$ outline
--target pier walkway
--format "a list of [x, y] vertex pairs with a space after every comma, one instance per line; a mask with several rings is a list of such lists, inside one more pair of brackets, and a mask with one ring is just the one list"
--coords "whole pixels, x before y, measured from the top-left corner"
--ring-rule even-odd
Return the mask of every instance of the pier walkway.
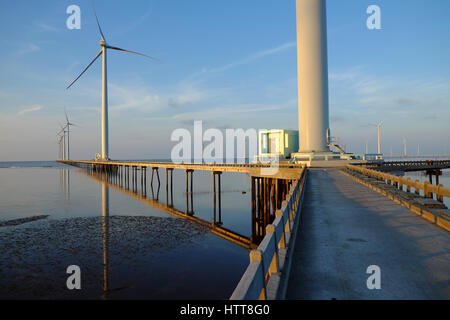
[[[338, 169], [309, 170], [302, 212], [302, 222], [296, 240], [286, 299], [358, 299], [450, 299], [450, 233], [428, 222], [386, 197], [341, 174]], [[381, 270], [381, 290], [368, 290], [367, 279], [372, 275], [366, 273], [368, 266], [377, 265]]]
[[266, 164], [234, 164], [216, 163], [212, 164], [204, 163], [184, 163], [178, 164], [171, 162], [128, 161], [84, 161], [58, 160], [58, 162], [74, 166], [104, 166], [110, 168], [132, 167], [137, 168], [148, 168], [172, 170], [177, 169], [179, 170], [221, 172], [247, 173], [251, 176], [256, 177], [267, 177], [279, 179], [288, 179], [297, 180], [303, 169], [303, 165], [289, 164], [282, 162], [272, 165]]

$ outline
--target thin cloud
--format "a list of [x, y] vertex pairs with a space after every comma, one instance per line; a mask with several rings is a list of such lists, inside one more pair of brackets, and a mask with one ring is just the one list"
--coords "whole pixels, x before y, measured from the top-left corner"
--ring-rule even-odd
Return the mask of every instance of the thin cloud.
[[126, 87], [111, 83], [110, 86], [112, 88], [111, 93], [112, 100], [116, 102], [111, 108], [114, 110], [128, 110], [132, 109], [144, 112], [149, 112], [153, 111], [166, 110], [169, 108], [176, 109], [202, 102], [208, 98], [208, 93], [192, 87], [180, 87], [176, 88], [174, 93], [160, 92], [143, 87]]
[[293, 41], [295, 42], [289, 42], [274, 48], [269, 49], [258, 52], [246, 58], [239, 61], [234, 62], [224, 66], [210, 70], [210, 72], [222, 72], [241, 65], [247, 64], [261, 58], [282, 52], [297, 45], [297, 42]]
[[270, 49], [260, 51], [249, 56], [241, 60], [236, 61], [222, 66], [210, 69], [204, 68], [199, 72], [195, 73], [189, 77], [187, 77], [191, 79], [203, 76], [209, 74], [224, 72], [236, 67], [247, 64], [259, 59], [285, 51], [297, 45], [297, 41], [292, 41]]
[[120, 31], [115, 33], [114, 36], [121, 36], [131, 31], [140, 25], [147, 20], [147, 19], [153, 12], [153, 6], [152, 1], [149, 1], [148, 4], [148, 8], [146, 12], [140, 17], [137, 19], [130, 25], [124, 28]]
[[21, 56], [22, 55], [38, 51], [40, 50], [40, 47], [32, 43], [29, 44], [18, 52]]
[[45, 23], [39, 22], [35, 22], [34, 25], [39, 29], [37, 30], [44, 31], [48, 31], [55, 32], [59, 31], [59, 29], [50, 25], [49, 25]]
[[27, 113], [39, 111], [43, 109], [43, 106], [39, 105], [35, 105], [27, 109], [22, 110], [17, 113], [17, 115], [23, 115]]

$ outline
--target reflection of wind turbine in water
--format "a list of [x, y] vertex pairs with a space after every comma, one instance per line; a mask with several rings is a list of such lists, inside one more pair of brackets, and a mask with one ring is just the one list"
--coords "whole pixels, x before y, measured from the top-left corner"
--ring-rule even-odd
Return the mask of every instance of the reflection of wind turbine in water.
[[103, 288], [102, 299], [106, 300], [108, 295], [112, 292], [121, 290], [126, 289], [126, 287], [122, 287], [110, 289], [109, 280], [109, 243], [110, 231], [109, 218], [110, 220], [109, 211], [109, 187], [106, 181], [101, 180], [102, 190], [102, 233], [103, 271]]
[[109, 261], [108, 249], [109, 231], [109, 188], [104, 181], [102, 184], [102, 232], [103, 238], [102, 242], [103, 246], [103, 290], [102, 299], [106, 299], [109, 289], [108, 273]]
[[69, 201], [70, 199], [70, 171], [69, 169], [65, 169], [66, 182], [65, 186], [66, 188], [65, 192], [66, 190], [66, 200]]
[[97, 16], [94, 7], [94, 12], [97, 24], [101, 38], [100, 42], [101, 50], [97, 55], [81, 73], [67, 88], [68, 89], [81, 77], [101, 55], [103, 59], [102, 64], [102, 153], [101, 155], [103, 160], [109, 160], [108, 121], [108, 106], [107, 83], [107, 49], [109, 49], [131, 53], [143, 56], [149, 58], [153, 59], [153, 58], [144, 54], [128, 50], [123, 49], [118, 47], [110, 46], [106, 41], [104, 36]]

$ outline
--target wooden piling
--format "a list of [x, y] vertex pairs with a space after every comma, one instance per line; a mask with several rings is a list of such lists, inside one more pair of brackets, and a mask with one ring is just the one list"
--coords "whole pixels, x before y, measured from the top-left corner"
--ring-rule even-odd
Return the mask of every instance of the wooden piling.
[[255, 243], [256, 237], [256, 204], [255, 185], [255, 178], [253, 177], [251, 177], [251, 224], [252, 227], [251, 232], [251, 242], [254, 243]]
[[219, 172], [218, 175], [218, 200], [219, 206], [218, 210], [219, 216], [219, 223], [222, 224], [221, 206], [221, 194], [222, 196], [221, 189], [221, 172]]
[[213, 226], [217, 225], [216, 224], [216, 190], [215, 177], [215, 173], [213, 170], [212, 174], [213, 178]]

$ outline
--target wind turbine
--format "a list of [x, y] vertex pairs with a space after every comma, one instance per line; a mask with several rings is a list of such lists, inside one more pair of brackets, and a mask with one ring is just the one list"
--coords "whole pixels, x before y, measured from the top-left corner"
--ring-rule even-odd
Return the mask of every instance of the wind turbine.
[[62, 134], [61, 138], [60, 143], [62, 142], [62, 152], [61, 157], [62, 155], [62, 160], [66, 160], [66, 154], [65, 150], [66, 146], [66, 127], [64, 127], [60, 124], [61, 131], [59, 131], [58, 135], [61, 135], [62, 132]]
[[63, 137], [60, 133], [60, 131], [57, 135], [57, 136], [59, 139], [57, 140], [58, 146], [58, 160], [61, 160], [62, 156], [62, 141]]
[[376, 125], [375, 124], [371, 124], [369, 125], [377, 127], [378, 131], [378, 154], [381, 154], [381, 127], [384, 122], [385, 121], [382, 121]]
[[102, 123], [102, 160], [109, 160], [109, 150], [108, 127], [108, 106], [107, 83], [107, 49], [109, 49], [131, 53], [143, 56], [151, 59], [155, 59], [147, 55], [141, 53], [128, 50], [117, 47], [111, 46], [107, 43], [103, 33], [97, 16], [93, 6], [93, 9], [99, 31], [101, 38], [100, 42], [101, 50], [97, 55], [81, 73], [66, 89], [69, 89], [90, 67], [101, 55], [102, 57]]
[[407, 140], [405, 136], [403, 140], [404, 144], [404, 155], [406, 158], [407, 154]]
[[66, 146], [67, 152], [67, 160], [71, 159], [70, 158], [70, 143], [69, 139], [70, 133], [70, 126], [77, 126], [77, 125], [70, 122], [67, 113], [65, 109], [66, 124], [65, 128], [67, 128], [67, 148]]

